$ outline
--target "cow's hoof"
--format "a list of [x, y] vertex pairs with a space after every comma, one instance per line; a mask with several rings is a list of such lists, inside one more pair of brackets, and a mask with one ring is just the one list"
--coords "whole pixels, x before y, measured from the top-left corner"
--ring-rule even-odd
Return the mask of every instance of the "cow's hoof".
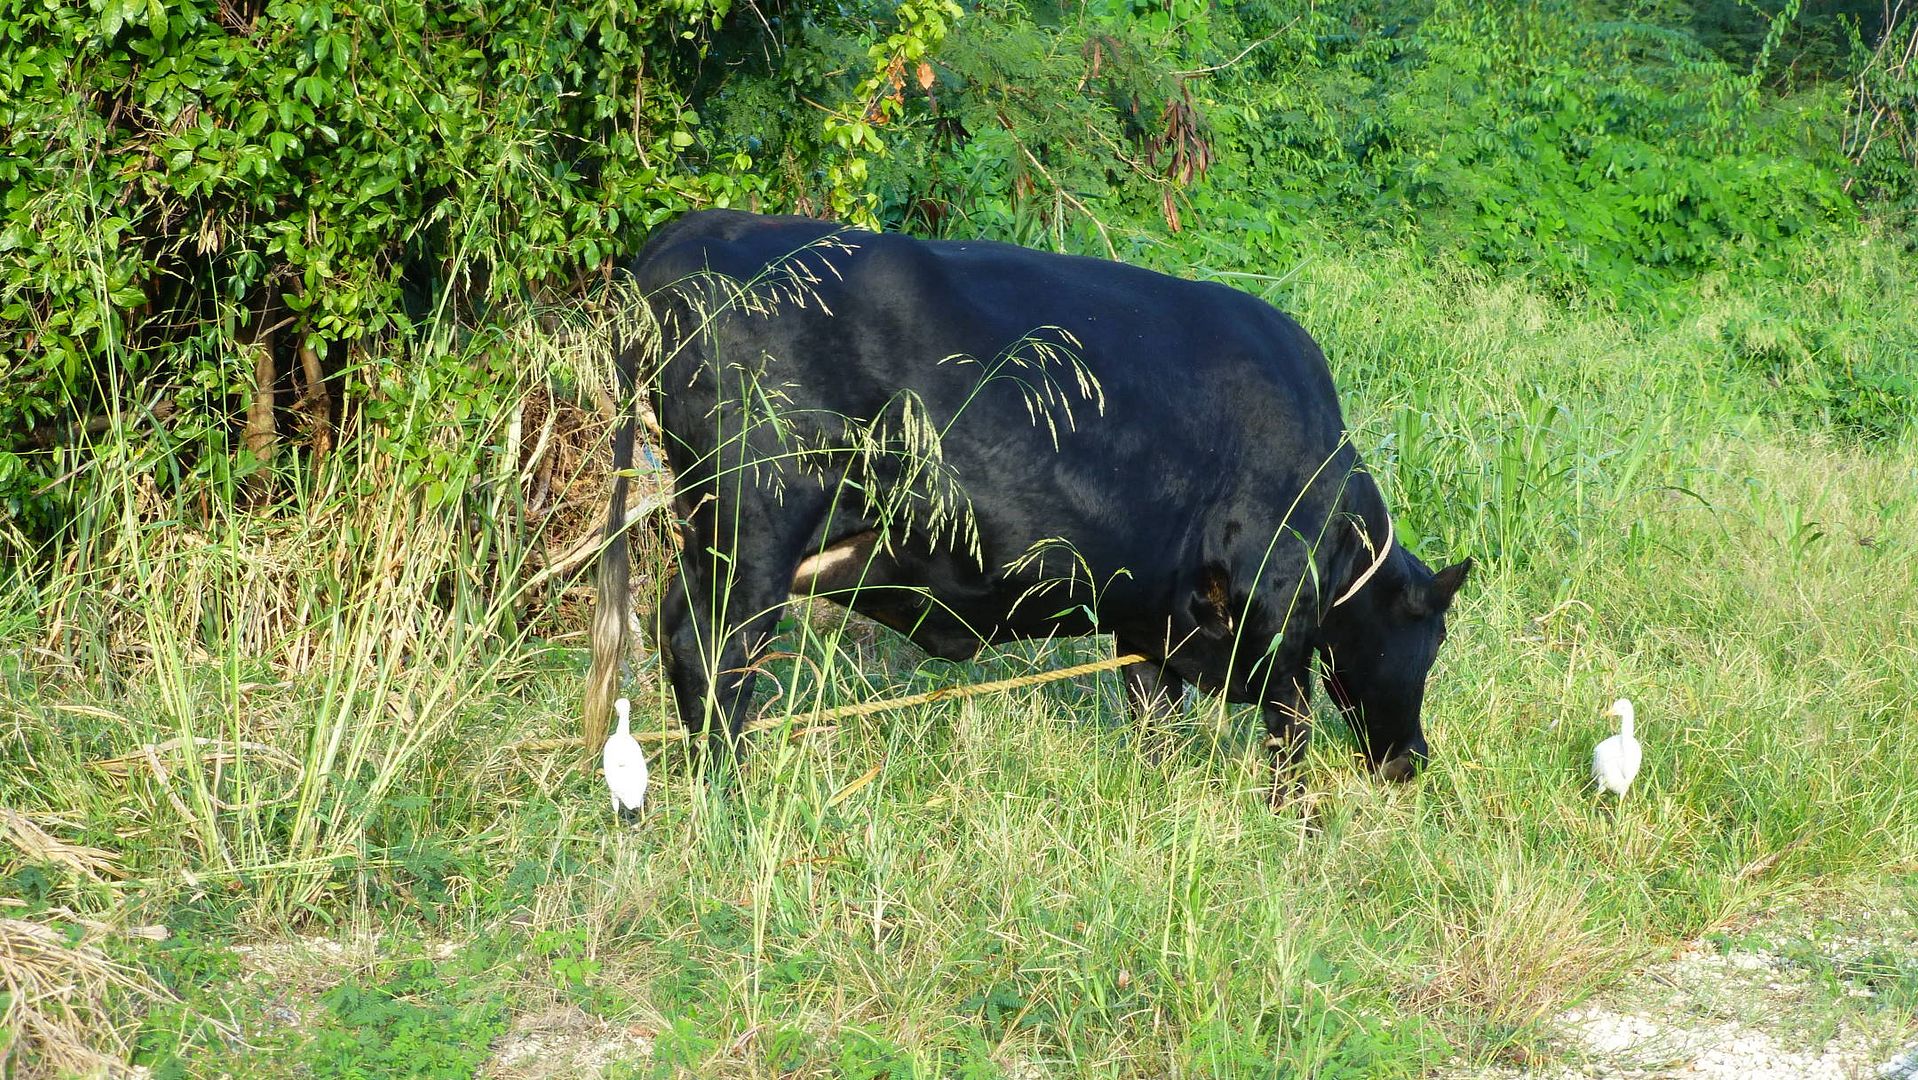
[[1387, 761], [1378, 768], [1379, 777], [1387, 781], [1397, 783], [1409, 782], [1415, 778], [1419, 767], [1414, 757], [1409, 754], [1402, 754]]
[[1307, 798], [1304, 785], [1300, 783], [1282, 782], [1273, 786], [1268, 792], [1268, 805], [1274, 813], [1282, 813], [1292, 810], [1301, 809], [1306, 806]]
[[1269, 794], [1269, 806], [1274, 814], [1281, 816], [1297, 815], [1307, 835], [1320, 835], [1324, 830], [1324, 824], [1329, 802], [1323, 792], [1309, 792], [1302, 782], [1277, 786]]

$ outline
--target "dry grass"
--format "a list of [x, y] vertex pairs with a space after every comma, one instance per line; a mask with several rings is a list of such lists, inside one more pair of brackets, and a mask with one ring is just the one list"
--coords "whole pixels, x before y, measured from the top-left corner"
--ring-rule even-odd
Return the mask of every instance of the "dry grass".
[[1440, 1012], [1466, 1010], [1497, 1028], [1520, 1028], [1544, 1019], [1591, 984], [1594, 973], [1618, 970], [1638, 948], [1628, 927], [1597, 927], [1591, 910], [1581, 897], [1520, 864], [1493, 876], [1464, 878], [1473, 895], [1451, 898], [1430, 913], [1437, 927], [1436, 970], [1408, 994], [1418, 1010]]
[[82, 1075], [132, 1075], [127, 1063], [145, 1001], [171, 999], [167, 990], [144, 973], [112, 960], [95, 942], [39, 921], [0, 915], [0, 1021], [0, 1031], [7, 1033], [8, 1043], [0, 1057], [8, 1075], [25, 1078]]
[[0, 841], [12, 845], [29, 863], [54, 863], [65, 866], [91, 881], [120, 876], [115, 853], [84, 845], [65, 842], [52, 835], [32, 818], [16, 810], [0, 807]]
[[[160, 927], [120, 929], [59, 907], [24, 917], [0, 914], [0, 1072], [19, 1077], [126, 1074], [132, 1033], [147, 1002], [172, 996], [144, 973], [111, 959], [98, 943], [113, 936], [153, 940], [166, 936]], [[123, 877], [115, 852], [62, 840], [31, 815], [0, 807], [0, 839], [17, 854], [4, 863], [59, 867], [87, 882], [99, 884]], [[25, 906], [9, 898], [0, 907]]]

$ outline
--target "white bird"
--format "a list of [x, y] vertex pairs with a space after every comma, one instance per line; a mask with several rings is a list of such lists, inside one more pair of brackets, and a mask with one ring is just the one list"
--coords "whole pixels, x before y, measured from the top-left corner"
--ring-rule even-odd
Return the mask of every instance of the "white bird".
[[642, 748], [630, 732], [630, 701], [622, 697], [615, 702], [618, 723], [617, 730], [608, 737], [602, 752], [602, 766], [616, 816], [623, 820], [636, 821], [642, 809], [649, 780], [648, 764]]
[[1614, 702], [1604, 715], [1620, 720], [1620, 732], [1597, 744], [1593, 756], [1593, 775], [1597, 784], [1622, 798], [1635, 777], [1642, 760], [1642, 748], [1634, 736], [1634, 707], [1628, 699], [1620, 698]]

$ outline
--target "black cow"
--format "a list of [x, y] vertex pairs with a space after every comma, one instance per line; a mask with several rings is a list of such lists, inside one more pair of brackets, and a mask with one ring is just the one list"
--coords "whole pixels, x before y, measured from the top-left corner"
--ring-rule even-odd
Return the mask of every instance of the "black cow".
[[[1351, 448], [1324, 355], [1296, 322], [1266, 303], [1223, 285], [1182, 280], [1126, 265], [987, 242], [925, 241], [798, 218], [709, 210], [685, 215], [657, 232], [629, 269], [660, 331], [617, 358], [627, 394], [645, 381], [676, 479], [679, 567], [662, 600], [659, 643], [682, 723], [728, 746], [740, 730], [759, 656], [791, 592], [822, 594], [897, 630], [937, 657], [962, 658], [1003, 639], [1112, 632], [1120, 650], [1153, 658], [1127, 669], [1128, 700], [1140, 714], [1176, 701], [1187, 680], [1234, 703], [1258, 703], [1281, 769], [1301, 756], [1308, 735], [1309, 665], [1316, 649], [1328, 662], [1327, 688], [1359, 733], [1369, 764], [1390, 780], [1410, 779], [1427, 752], [1419, 720], [1427, 675], [1445, 633], [1443, 616], [1471, 563], [1434, 572], [1393, 540], [1388, 509]], [[623, 479], [616, 481], [602, 565], [590, 713], [602, 715], [615, 685], [629, 603]], [[635, 421], [630, 410], [615, 439], [616, 468], [631, 468]]]

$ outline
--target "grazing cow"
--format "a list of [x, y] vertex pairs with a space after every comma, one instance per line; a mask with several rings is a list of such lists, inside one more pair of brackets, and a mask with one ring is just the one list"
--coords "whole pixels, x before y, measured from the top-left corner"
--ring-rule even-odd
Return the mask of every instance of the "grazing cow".
[[[625, 393], [648, 389], [673, 472], [680, 539], [677, 573], [662, 597], [659, 645], [682, 723], [726, 746], [739, 734], [759, 657], [791, 592], [824, 595], [902, 633], [935, 657], [966, 658], [991, 641], [1104, 632], [1151, 661], [1126, 669], [1127, 701], [1141, 715], [1176, 704], [1186, 683], [1261, 708], [1281, 787], [1306, 746], [1311, 657], [1325, 657], [1327, 690], [1358, 732], [1369, 765], [1389, 780], [1411, 779], [1428, 750], [1419, 722], [1426, 681], [1470, 560], [1435, 573], [1394, 540], [1387, 507], [1350, 445], [1324, 355], [1297, 323], [1266, 303], [1223, 285], [1182, 280], [1122, 264], [986, 242], [925, 241], [802, 219], [713, 210], [687, 214], [657, 231], [629, 269], [660, 331], [617, 357]], [[613, 696], [629, 606], [623, 479], [616, 480], [602, 565], [589, 717]], [[630, 406], [615, 440], [616, 469], [631, 469], [635, 419]]]

